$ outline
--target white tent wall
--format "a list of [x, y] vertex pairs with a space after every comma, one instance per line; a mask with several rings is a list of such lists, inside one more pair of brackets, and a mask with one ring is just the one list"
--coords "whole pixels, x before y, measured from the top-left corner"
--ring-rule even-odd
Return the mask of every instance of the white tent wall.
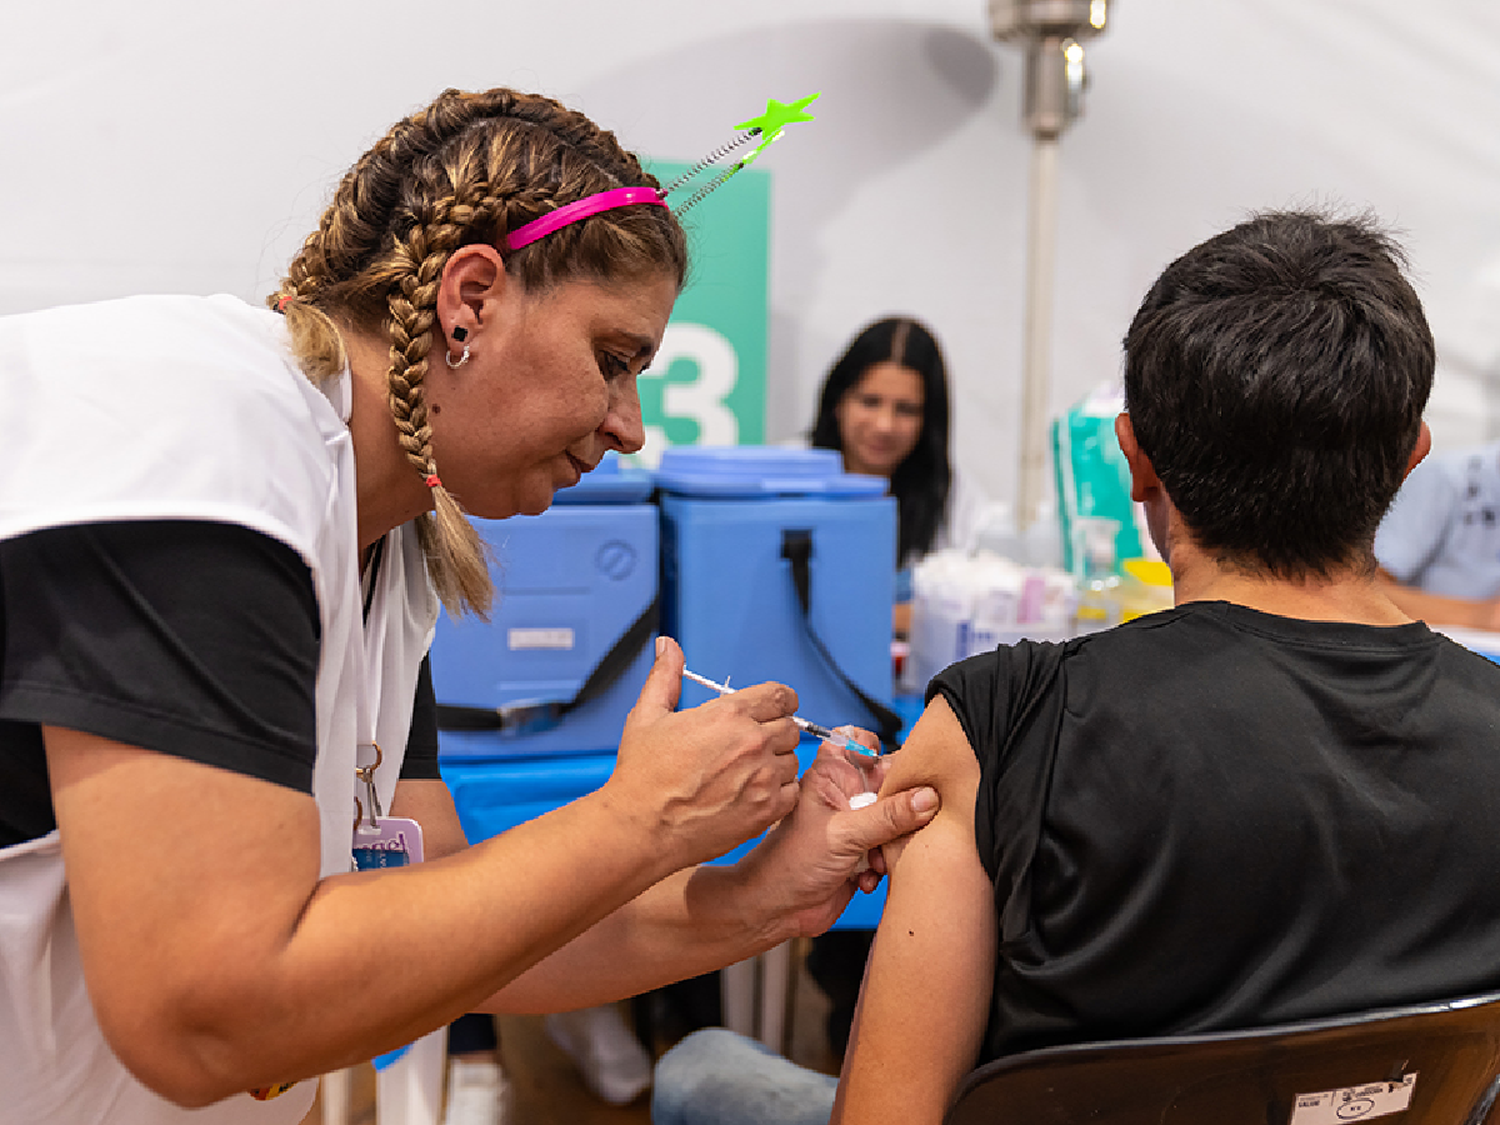
[[[768, 430], [773, 441], [806, 429], [821, 375], [851, 334], [873, 316], [908, 311], [931, 322], [945, 345], [954, 382], [958, 463], [988, 494], [1010, 500], [1016, 487], [1029, 138], [1021, 124], [1021, 50], [990, 41], [984, 0], [764, 0], [752, 6], [677, 0], [398, 4], [385, 0], [267, 0], [263, 2], [53, 0], [10, 5], [0, 43], [0, 137], [7, 204], [0, 216], [0, 313], [146, 290], [264, 295], [326, 200], [336, 176], [392, 121], [444, 88], [508, 84], [554, 95], [616, 130], [628, 146], [662, 159], [696, 159], [774, 97], [787, 100], [820, 90], [816, 124], [796, 126], [758, 164], [774, 174]], [[1056, 413], [1119, 370], [1119, 339], [1146, 286], [1169, 259], [1256, 208], [1316, 203], [1372, 210], [1404, 235], [1440, 349], [1440, 378], [1430, 417], [1440, 448], [1500, 434], [1500, 8], [1484, 0], [1116, 0], [1108, 32], [1087, 46], [1091, 83], [1083, 117], [1062, 137], [1051, 406]]]

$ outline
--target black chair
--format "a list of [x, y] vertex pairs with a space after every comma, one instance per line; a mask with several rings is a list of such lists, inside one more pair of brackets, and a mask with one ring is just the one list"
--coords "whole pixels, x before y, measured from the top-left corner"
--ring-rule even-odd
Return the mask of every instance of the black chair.
[[1476, 997], [1242, 1031], [1071, 1045], [1025, 1052], [986, 1064], [968, 1075], [945, 1119], [946, 1125], [1338, 1125], [1344, 1122], [1380, 1121], [1384, 1125], [1486, 1125], [1500, 1085], [1500, 992]]

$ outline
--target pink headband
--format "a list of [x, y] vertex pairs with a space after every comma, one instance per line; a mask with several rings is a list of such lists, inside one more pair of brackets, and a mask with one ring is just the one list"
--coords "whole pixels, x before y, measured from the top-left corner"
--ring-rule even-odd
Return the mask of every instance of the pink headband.
[[563, 227], [601, 212], [631, 205], [648, 204], [668, 206], [655, 188], [636, 186], [607, 190], [565, 205], [510, 232], [506, 239], [506, 250], [517, 250]]

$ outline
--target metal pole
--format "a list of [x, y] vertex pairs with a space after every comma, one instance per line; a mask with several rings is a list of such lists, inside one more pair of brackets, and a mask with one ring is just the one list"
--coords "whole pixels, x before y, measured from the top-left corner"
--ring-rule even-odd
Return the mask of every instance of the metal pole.
[[1045, 487], [1047, 465], [1048, 405], [1057, 209], [1058, 138], [1054, 136], [1036, 136], [1032, 152], [1028, 216], [1027, 286], [1023, 334], [1024, 360], [1021, 423], [1021, 452], [1016, 525], [1022, 532], [1035, 521]]
[[1109, 0], [988, 0], [991, 29], [998, 40], [1022, 42], [1026, 47], [1023, 118], [1034, 139], [1028, 207], [1028, 251], [1023, 337], [1023, 378], [1016, 516], [1017, 529], [1023, 532], [1035, 521], [1045, 488], [1048, 462], [1049, 404], [1058, 175], [1058, 141], [1064, 130], [1080, 115], [1086, 79], [1082, 41], [1104, 32]]

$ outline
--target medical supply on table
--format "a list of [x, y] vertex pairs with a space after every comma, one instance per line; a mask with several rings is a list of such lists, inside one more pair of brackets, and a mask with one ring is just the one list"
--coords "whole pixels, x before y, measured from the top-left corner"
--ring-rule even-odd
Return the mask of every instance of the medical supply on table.
[[1076, 633], [1080, 635], [1109, 628], [1147, 614], [1171, 608], [1174, 602], [1171, 571], [1166, 563], [1156, 559], [1136, 558], [1117, 561], [1113, 553], [1117, 535], [1115, 521], [1098, 517], [1084, 517], [1077, 522], [1082, 534], [1084, 571], [1079, 583]]
[[913, 592], [909, 650], [904, 662], [902, 690], [919, 694], [932, 676], [956, 661], [1021, 639], [1059, 642], [1073, 635], [1078, 602], [1078, 588], [1071, 574], [1051, 568], [1028, 566], [984, 552], [972, 555], [956, 548], [930, 553], [913, 568]]
[[1115, 420], [1124, 408], [1123, 383], [1113, 379], [1095, 388], [1090, 394], [1052, 423], [1053, 462], [1058, 500], [1058, 523], [1063, 567], [1081, 581], [1084, 575], [1087, 531], [1080, 524], [1093, 516], [1113, 521], [1115, 537], [1112, 553], [1114, 562], [1153, 555], [1142, 506], [1130, 499], [1131, 483], [1129, 469], [1115, 435]]
[[[792, 720], [799, 729], [831, 744], [866, 757], [878, 756], [880, 750], [873, 750], [842, 734], [837, 733], [827, 728], [796, 715], [792, 715]], [[737, 690], [711, 680], [695, 673], [684, 668], [683, 676], [721, 694], [732, 694]]]

